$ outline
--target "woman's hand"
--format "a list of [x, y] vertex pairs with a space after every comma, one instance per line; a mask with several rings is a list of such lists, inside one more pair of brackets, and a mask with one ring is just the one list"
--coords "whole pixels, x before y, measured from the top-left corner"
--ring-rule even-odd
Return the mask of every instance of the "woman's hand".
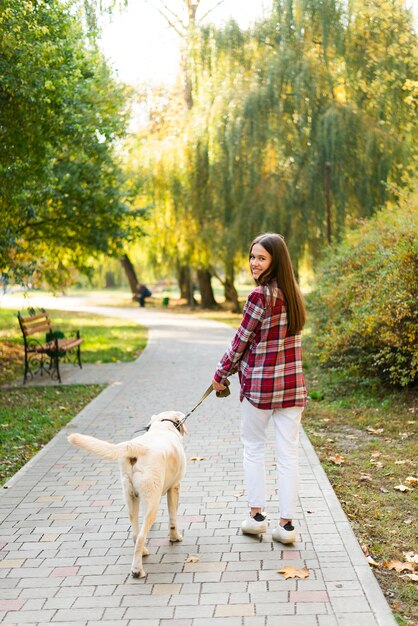
[[223, 391], [225, 389], [225, 385], [216, 381], [214, 378], [212, 381], [212, 385], [213, 389], [217, 392], [219, 391]]

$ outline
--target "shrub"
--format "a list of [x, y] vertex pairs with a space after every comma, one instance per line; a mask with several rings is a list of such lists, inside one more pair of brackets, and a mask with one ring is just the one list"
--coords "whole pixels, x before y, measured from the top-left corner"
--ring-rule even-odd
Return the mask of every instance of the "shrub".
[[390, 204], [368, 221], [363, 222], [358, 228], [348, 233], [344, 241], [335, 248], [329, 250], [322, 264], [318, 278], [317, 288], [312, 298], [315, 340], [319, 362], [326, 366], [353, 368], [361, 375], [377, 375], [384, 383], [403, 387], [416, 383], [418, 366], [417, 343], [418, 255], [418, 192], [409, 196], [401, 197], [397, 205]]

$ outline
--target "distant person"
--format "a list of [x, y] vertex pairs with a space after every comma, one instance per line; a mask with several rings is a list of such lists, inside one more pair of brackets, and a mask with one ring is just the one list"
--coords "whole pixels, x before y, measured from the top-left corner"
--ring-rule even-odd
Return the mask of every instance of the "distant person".
[[274, 422], [278, 475], [279, 512], [277, 526], [272, 531], [273, 539], [284, 544], [292, 544], [296, 538], [293, 522], [295, 516], [298, 491], [298, 447], [301, 416], [306, 403], [306, 390], [302, 368], [301, 333], [306, 317], [304, 300], [295, 278], [288, 250], [283, 237], [273, 232], [258, 236], [251, 244], [249, 254], [250, 270], [256, 285], [247, 298], [241, 323], [229, 347], [217, 365], [212, 384], [216, 391], [224, 390], [225, 379], [231, 374], [238, 370], [240, 380], [241, 420], [240, 433], [244, 451], [244, 469], [250, 513], [241, 526], [242, 533], [258, 535], [266, 532], [268, 525], [264, 509], [266, 505], [265, 469], [265, 448], [268, 424], [271, 418]]
[[140, 284], [140, 282], [137, 286], [137, 290], [135, 296], [135, 298], [138, 302], [140, 307], [145, 307], [145, 299], [151, 297], [153, 293], [149, 290], [145, 284]]

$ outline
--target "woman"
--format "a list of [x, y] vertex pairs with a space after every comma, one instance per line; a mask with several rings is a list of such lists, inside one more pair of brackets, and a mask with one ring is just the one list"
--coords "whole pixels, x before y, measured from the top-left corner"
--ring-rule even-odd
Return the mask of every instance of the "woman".
[[257, 286], [249, 295], [243, 313], [243, 319], [229, 347], [218, 364], [212, 383], [214, 389], [219, 392], [225, 388], [225, 381], [228, 376], [238, 370], [240, 381], [241, 419], [240, 434], [244, 449], [244, 468], [250, 511], [249, 516], [241, 525], [242, 532], [249, 534], [260, 534], [266, 532], [268, 523], [263, 512], [266, 502], [264, 454], [269, 420], [274, 419], [278, 469], [278, 484], [280, 513], [278, 525], [272, 532], [273, 539], [285, 544], [293, 543], [296, 537], [293, 522], [296, 510], [298, 490], [298, 457], [299, 431], [302, 412], [306, 402], [306, 391], [302, 367], [301, 332], [306, 320], [306, 312], [303, 297], [295, 278], [288, 250], [283, 237], [279, 234], [267, 233], [259, 236], [252, 242], [249, 255], [250, 270]]

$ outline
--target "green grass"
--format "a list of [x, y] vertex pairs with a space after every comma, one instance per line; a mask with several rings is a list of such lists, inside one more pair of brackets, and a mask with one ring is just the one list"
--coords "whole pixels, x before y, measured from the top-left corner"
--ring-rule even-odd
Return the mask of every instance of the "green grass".
[[[77, 329], [80, 333], [84, 340], [81, 349], [83, 363], [94, 363], [129, 362], [137, 358], [144, 348], [147, 341], [147, 329], [133, 322], [88, 314], [53, 310], [48, 310], [54, 330], [61, 330], [68, 336]], [[15, 310], [0, 308], [0, 384], [10, 382], [23, 374], [23, 341]]]
[[35, 454], [67, 423], [105, 387], [99, 385], [75, 386], [18, 388], [0, 390], [0, 484], [4, 483], [28, 461]]

